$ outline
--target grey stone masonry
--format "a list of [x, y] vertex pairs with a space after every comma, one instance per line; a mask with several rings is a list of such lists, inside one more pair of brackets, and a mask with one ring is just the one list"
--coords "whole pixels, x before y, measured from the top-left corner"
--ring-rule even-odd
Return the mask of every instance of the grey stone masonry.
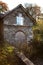
[[[19, 26], [13, 25], [4, 25], [4, 40], [5, 38], [8, 42], [13, 43], [19, 43], [19, 41], [15, 40], [15, 36], [17, 32], [22, 32], [24, 34], [25, 38], [24, 42], [28, 42], [27, 43], [31, 40], [31, 38], [30, 36], [34, 37], [33, 36], [32, 28], [28, 26], [21, 26], [17, 25]], [[17, 35], [20, 36], [20, 35], [21, 34]], [[20, 43], [22, 43], [21, 41]]]
[[[4, 22], [4, 39], [12, 44], [25, 43], [29, 43], [29, 40], [30, 42], [32, 38], [33, 40], [33, 33], [32, 28], [34, 20], [32, 19], [30, 15], [27, 14], [24, 10], [25, 10], [23, 6], [20, 5], [20, 6], [16, 8], [10, 12], [5, 16], [3, 20]], [[19, 16], [23, 15], [22, 16], [21, 20], [22, 18], [24, 19], [23, 22], [23, 25], [21, 25], [19, 24], [18, 26], [17, 21], [17, 17], [20, 13], [21, 15]], [[19, 21], [20, 22], [21, 22], [23, 21], [20, 21], [20, 18]]]

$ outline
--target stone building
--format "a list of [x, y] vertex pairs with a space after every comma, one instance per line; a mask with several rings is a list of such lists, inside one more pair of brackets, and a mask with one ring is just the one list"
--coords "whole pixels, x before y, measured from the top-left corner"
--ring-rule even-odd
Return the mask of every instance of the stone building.
[[4, 39], [12, 44], [25, 43], [29, 43], [29, 40], [30, 42], [33, 38], [33, 34], [32, 27], [35, 23], [34, 17], [33, 19], [32, 16], [28, 13], [27, 13], [25, 8], [20, 4], [21, 5], [19, 5], [11, 11], [4, 15], [3, 21], [4, 27], [3, 26], [4, 32]]

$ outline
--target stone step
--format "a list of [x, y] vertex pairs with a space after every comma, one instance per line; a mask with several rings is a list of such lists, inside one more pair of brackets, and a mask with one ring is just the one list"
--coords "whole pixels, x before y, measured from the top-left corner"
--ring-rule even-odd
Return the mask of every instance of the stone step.
[[18, 51], [15, 47], [15, 52], [18, 57], [27, 65], [34, 65], [34, 63], [29, 60], [23, 53], [23, 52]]

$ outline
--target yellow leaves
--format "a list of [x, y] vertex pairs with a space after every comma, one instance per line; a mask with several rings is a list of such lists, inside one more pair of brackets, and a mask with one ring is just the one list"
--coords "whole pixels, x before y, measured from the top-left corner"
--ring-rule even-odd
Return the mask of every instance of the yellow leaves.
[[11, 64], [6, 64], [9, 65]]
[[38, 27], [37, 25], [37, 27], [41, 30], [43, 30], [43, 19], [39, 19], [37, 22]]
[[40, 41], [40, 34], [37, 35], [37, 40]]
[[11, 53], [12, 51], [13, 53], [14, 47], [13, 46], [9, 46], [8, 48], [7, 46], [7, 51]]
[[6, 55], [1, 54], [0, 57], [1, 61], [3, 58], [6, 58]]
[[33, 27], [34, 35], [35, 40], [40, 41], [42, 40], [43, 28], [43, 20], [41, 18], [38, 22], [37, 20], [37, 25]]
[[5, 45], [2, 47], [0, 47], [0, 65], [11, 65], [12, 62], [13, 61], [9, 62], [11, 61], [7, 61], [11, 58], [13, 59], [14, 51], [13, 53], [14, 47], [7, 43], [7, 42], [3, 44]]

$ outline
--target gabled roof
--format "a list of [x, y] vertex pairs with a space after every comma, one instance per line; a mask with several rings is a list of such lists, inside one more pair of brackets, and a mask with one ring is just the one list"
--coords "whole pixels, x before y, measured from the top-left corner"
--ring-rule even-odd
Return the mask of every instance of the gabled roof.
[[6, 14], [3, 16], [5, 17], [10, 14], [18, 8], [21, 8], [25, 13], [33, 22], [33, 23], [37, 21], [28, 13], [27, 13], [26, 9], [21, 5], [23, 4], [19, 4], [17, 7], [10, 11]]

